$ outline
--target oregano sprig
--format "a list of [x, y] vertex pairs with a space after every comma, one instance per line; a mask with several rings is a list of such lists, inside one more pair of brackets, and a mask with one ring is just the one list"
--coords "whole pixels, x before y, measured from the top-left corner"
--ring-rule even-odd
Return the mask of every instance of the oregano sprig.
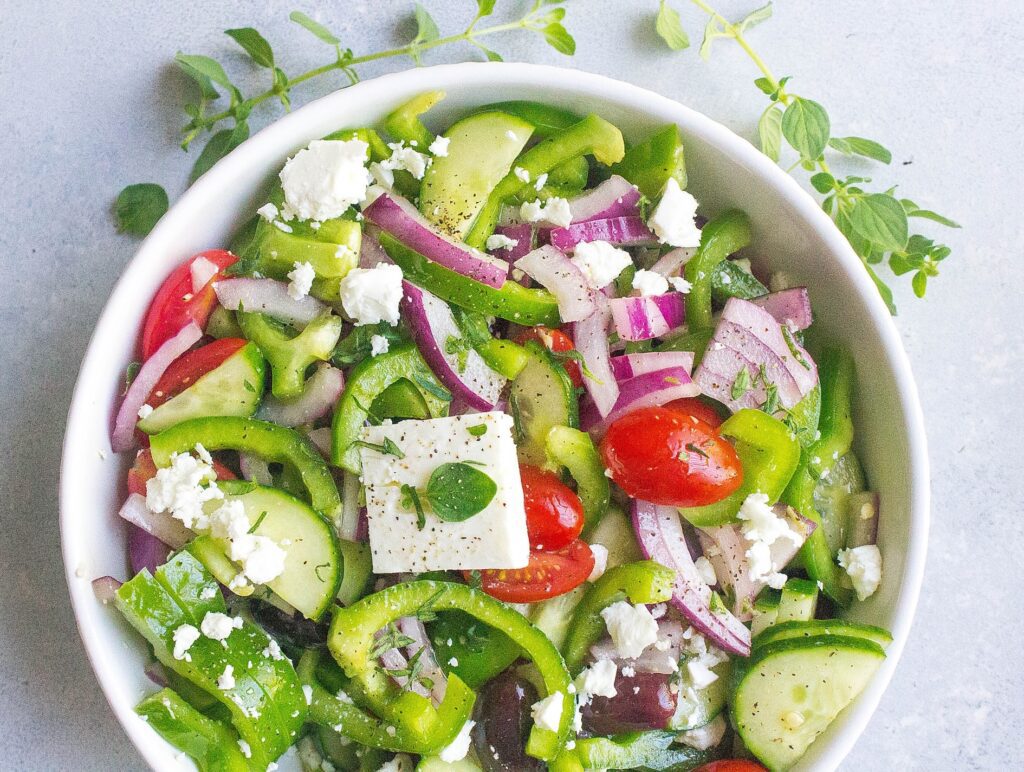
[[[760, 150], [775, 162], [781, 161], [787, 148], [797, 155], [788, 172], [799, 168], [810, 174], [809, 183], [822, 197], [821, 205], [853, 247], [892, 314], [896, 313], [892, 291], [878, 273], [877, 266], [886, 262], [894, 275], [912, 274], [911, 286], [916, 296], [924, 297], [929, 278], [937, 276], [939, 263], [950, 255], [950, 248], [922, 235], [911, 233], [910, 219], [926, 219], [949, 228], [960, 228], [956, 222], [895, 194], [895, 189], [869, 190], [870, 177], [834, 175], [826, 156], [830, 153], [859, 157], [888, 165], [893, 158], [889, 150], [874, 140], [855, 136], [835, 137], [826, 107], [789, 89], [790, 76], [778, 78], [746, 39], [746, 33], [772, 16], [772, 3], [761, 6], [737, 22], [731, 22], [704, 0], [689, 0], [708, 16], [699, 53], [702, 58], [709, 59], [716, 39], [731, 39], [745, 52], [761, 73], [753, 83], [769, 100], [756, 125]], [[672, 50], [682, 50], [690, 45], [678, 13], [661, 0], [654, 25], [657, 33]]]

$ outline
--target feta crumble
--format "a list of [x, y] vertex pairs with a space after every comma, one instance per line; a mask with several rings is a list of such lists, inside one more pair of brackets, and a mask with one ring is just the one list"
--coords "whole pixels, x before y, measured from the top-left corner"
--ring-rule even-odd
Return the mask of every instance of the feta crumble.
[[430, 158], [426, 155], [417, 151], [401, 142], [387, 144], [392, 152], [390, 157], [381, 162], [381, 168], [388, 170], [407, 170], [416, 180], [422, 180]]
[[242, 566], [241, 574], [236, 579], [243, 583], [238, 586], [244, 586], [245, 580], [258, 584], [266, 584], [279, 576], [284, 570], [287, 553], [269, 537], [250, 533], [250, 521], [242, 502], [235, 498], [227, 501], [212, 514], [209, 519], [211, 536], [228, 541], [229, 546], [228, 557]]
[[218, 676], [217, 683], [219, 689], [226, 691], [235, 688], [236, 682], [233, 673], [233, 666], [229, 664], [226, 665], [222, 674]]
[[242, 739], [239, 739], [237, 742], [240, 749], [244, 757], [248, 759], [252, 757], [251, 747], [250, 747], [249, 743]]
[[605, 546], [598, 543], [592, 543], [590, 547], [594, 560], [594, 567], [588, 577], [588, 581], [592, 582], [596, 581], [606, 572], [609, 552]]
[[285, 199], [281, 214], [287, 220], [293, 219], [323, 221], [341, 216], [349, 207], [362, 201], [366, 195], [366, 190], [372, 179], [365, 166], [368, 154], [368, 144], [356, 138], [348, 141], [315, 140], [288, 160], [279, 175]]
[[708, 586], [715, 586], [718, 582], [714, 567], [707, 557], [702, 555], [695, 560], [694, 563], [700, 577]]
[[206, 528], [208, 520], [203, 508], [205, 502], [225, 497], [215, 484], [216, 474], [211, 464], [186, 453], [171, 454], [170, 466], [158, 469], [155, 476], [146, 483], [146, 507], [156, 514], [166, 512], [189, 528], [201, 530]]
[[539, 728], [558, 732], [563, 706], [564, 696], [562, 692], [557, 691], [535, 703], [531, 707], [531, 714], [535, 725]]
[[538, 176], [534, 184], [534, 189], [538, 192], [540, 192], [546, 183], [548, 178], [548, 173], [543, 173]]
[[201, 623], [201, 628], [203, 635], [213, 640], [220, 641], [226, 640], [234, 629], [241, 629], [243, 622], [241, 617], [231, 617], [225, 614], [218, 612], [207, 612]]
[[581, 672], [574, 681], [577, 691], [579, 704], [586, 705], [596, 696], [611, 698], [616, 696], [617, 692], [615, 685], [617, 670], [617, 665], [615, 661], [610, 659], [603, 659], [597, 661], [592, 665]]
[[302, 684], [302, 691], [307, 705], [311, 704], [313, 695], [312, 686], [308, 684]]
[[882, 560], [879, 548], [875, 545], [865, 545], [853, 548], [841, 550], [838, 554], [838, 562], [850, 577], [857, 595], [858, 599], [862, 601], [874, 594], [877, 590], [881, 580]]
[[436, 157], [447, 157], [450, 140], [449, 138], [441, 136], [437, 136], [433, 141], [428, 148], [429, 152]]
[[265, 220], [269, 222], [272, 222], [278, 218], [280, 213], [276, 205], [270, 202], [257, 209], [257, 214]]
[[187, 653], [194, 642], [200, 637], [200, 631], [194, 626], [190, 624], [181, 624], [173, 633], [173, 657], [178, 660], [191, 661], [191, 656]]
[[603, 609], [601, 613], [613, 642], [620, 656], [626, 659], [634, 659], [640, 656], [646, 648], [655, 643], [658, 637], [658, 623], [645, 605], [632, 605], [625, 601], [618, 601]]
[[701, 232], [695, 221], [698, 203], [690, 193], [682, 190], [675, 178], [669, 178], [661, 199], [649, 217], [648, 224], [657, 236], [660, 242], [676, 247], [699, 247]]
[[682, 294], [688, 294], [692, 288], [691, 282], [681, 277], [670, 277], [668, 280], [672, 287], [678, 292]]
[[514, 176], [522, 182], [525, 183], [529, 183], [531, 178], [529, 172], [521, 167], [517, 166], [513, 169]]
[[723, 740], [727, 726], [724, 715], [720, 714], [703, 726], [682, 732], [677, 737], [678, 742], [700, 751], [706, 751], [719, 745]]
[[572, 213], [568, 202], [565, 198], [557, 197], [550, 197], [545, 203], [538, 200], [523, 202], [520, 208], [520, 217], [527, 222], [542, 222], [559, 227], [566, 227], [572, 222]]
[[618, 248], [606, 241], [581, 242], [575, 246], [574, 253], [571, 262], [579, 268], [594, 289], [602, 289], [610, 283], [624, 270], [633, 263], [628, 252]]
[[518, 245], [519, 241], [500, 234], [493, 234], [487, 238], [485, 245], [487, 251], [494, 251], [502, 249], [511, 249]]
[[386, 321], [389, 325], [397, 325], [400, 319], [399, 306], [403, 295], [401, 267], [391, 264], [380, 264], [370, 269], [354, 268], [341, 280], [339, 290], [342, 306], [345, 312], [358, 326]]
[[295, 300], [300, 300], [308, 296], [314, 280], [316, 276], [314, 269], [310, 262], [295, 262], [292, 271], [288, 272], [286, 276], [289, 280], [287, 292], [290, 297]]
[[150, 405], [144, 403], [139, 409], [137, 414], [139, 419], [142, 420], [146, 418], [154, 412], [154, 408]]
[[476, 723], [474, 720], [467, 720], [464, 724], [459, 732], [449, 745], [440, 751], [439, 755], [440, 761], [450, 764], [463, 760], [468, 753], [471, 742], [471, 732]]
[[770, 548], [778, 539], [787, 538], [798, 548], [802, 543], [801, 537], [791, 529], [785, 519], [777, 515], [768, 503], [768, 496], [762, 493], [756, 492], [749, 495], [744, 501], [738, 514], [743, 534], [750, 546], [745, 553], [748, 561], [749, 578], [755, 582], [763, 582], [774, 589], [781, 589], [786, 580], [786, 575], [776, 570], [773, 563]]
[[390, 344], [388, 339], [381, 335], [373, 335], [370, 340], [371, 346], [371, 356], [376, 356], [388, 352]]
[[669, 289], [669, 283], [666, 277], [654, 271], [639, 269], [635, 273], [632, 283], [633, 289], [639, 291], [642, 297], [665, 294]]

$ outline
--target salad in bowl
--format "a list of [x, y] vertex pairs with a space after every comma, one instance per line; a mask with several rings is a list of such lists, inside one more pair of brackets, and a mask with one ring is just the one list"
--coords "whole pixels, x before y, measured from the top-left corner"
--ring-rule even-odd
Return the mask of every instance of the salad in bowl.
[[885, 658], [890, 632], [846, 618], [846, 612], [878, 590], [884, 562], [876, 540], [880, 504], [853, 449], [856, 373], [851, 355], [834, 341], [807, 341], [815, 315], [808, 288], [753, 270], [751, 222], [739, 208], [705, 210], [687, 188], [686, 151], [677, 126], [668, 124], [627, 145], [619, 128], [603, 117], [530, 100], [479, 104], [435, 134], [421, 118], [445, 96], [435, 90], [397, 106], [379, 126], [343, 126], [284, 159], [272, 189], [234, 239], [191, 256], [168, 276], [149, 305], [139, 342], [139, 363], [116, 407], [111, 447], [131, 457], [119, 512], [128, 536], [131, 576], [96, 578], [93, 588], [149, 644], [152, 690], [135, 708], [150, 727], [204, 770], [273, 770], [287, 752], [306, 769], [424, 770], [789, 769], [866, 686]]

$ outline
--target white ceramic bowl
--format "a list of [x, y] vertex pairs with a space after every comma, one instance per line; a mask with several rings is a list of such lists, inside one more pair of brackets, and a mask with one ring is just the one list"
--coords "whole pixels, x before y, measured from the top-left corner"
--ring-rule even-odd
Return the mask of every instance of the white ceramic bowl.
[[259, 132], [204, 175], [159, 222], [123, 273], [105, 307], [83, 362], [68, 417], [61, 474], [60, 500], [64, 561], [77, 621], [94, 670], [111, 707], [145, 760], [156, 770], [179, 768], [173, 750], [133, 713], [133, 707], [152, 686], [143, 673], [145, 647], [113, 610], [95, 600], [89, 580], [104, 574], [127, 578], [126, 538], [116, 514], [124, 494], [126, 460], [110, 454], [109, 437], [112, 414], [149, 300], [171, 269], [197, 250], [225, 246], [232, 232], [263, 202], [268, 183], [288, 155], [312, 140], [339, 128], [376, 125], [392, 108], [426, 89], [444, 89], [448, 96], [430, 117], [446, 121], [465, 108], [497, 100], [531, 99], [604, 116], [634, 139], [664, 123], [676, 123], [684, 136], [691, 189], [707, 212], [734, 206], [747, 211], [753, 223], [755, 261], [784, 271], [811, 291], [819, 337], [843, 342], [856, 357], [858, 378], [856, 404], [857, 450], [882, 504], [880, 543], [886, 561], [881, 591], [851, 612], [852, 617], [890, 628], [894, 637], [887, 659], [865, 692], [811, 748], [801, 768], [827, 771], [839, 765], [865, 727], [893, 673], [909, 631], [922, 580], [928, 525], [928, 476], [925, 433], [914, 382], [891, 317], [845, 239], [806, 192], [751, 145], [714, 121], [669, 99], [629, 84], [573, 70], [531, 65], [476, 63], [416, 69], [364, 82], [311, 103]]

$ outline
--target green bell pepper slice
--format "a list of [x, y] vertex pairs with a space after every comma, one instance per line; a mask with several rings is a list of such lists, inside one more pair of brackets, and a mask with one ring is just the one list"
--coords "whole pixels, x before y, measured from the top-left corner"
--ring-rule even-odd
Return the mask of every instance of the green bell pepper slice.
[[700, 364], [714, 331], [714, 327], [707, 327], [700, 329], [688, 330], [681, 334], [665, 340], [656, 350], [660, 351], [692, 351], [694, 355], [694, 369]]
[[650, 559], [618, 566], [609, 570], [592, 584], [576, 608], [567, 638], [562, 649], [566, 665], [571, 673], [577, 673], [588, 654], [591, 646], [603, 636], [606, 627], [600, 611], [617, 601], [626, 600], [634, 604], [649, 604], [665, 602], [671, 598], [676, 572]]
[[421, 152], [425, 152], [435, 138], [434, 134], [427, 129], [420, 120], [419, 116], [427, 112], [445, 97], [445, 91], [434, 90], [422, 93], [400, 106], [384, 119], [384, 129], [397, 140], [403, 141], [416, 148]]
[[268, 422], [238, 417], [206, 417], [182, 422], [150, 438], [150, 447], [156, 467], [169, 466], [171, 454], [191, 452], [198, 443], [209, 451], [232, 450], [250, 453], [269, 462], [281, 463], [296, 473], [305, 490], [305, 499], [318, 511], [333, 522], [340, 515], [341, 499], [330, 469], [312, 442], [300, 432]]
[[792, 431], [781, 421], [759, 410], [750, 408], [737, 411], [719, 427], [719, 434], [733, 440], [744, 471], [741, 486], [725, 499], [705, 506], [679, 509], [680, 513], [696, 527], [709, 527], [734, 522], [741, 506], [749, 494], [760, 493], [767, 495], [770, 504], [777, 502], [794, 474], [800, 459], [800, 445]]
[[376, 130], [368, 128], [357, 128], [340, 130], [327, 135], [323, 139], [328, 141], [333, 140], [346, 141], [356, 139], [363, 141], [368, 147], [368, 160], [372, 162], [379, 162], [390, 157], [390, 150], [385, 142]]
[[452, 310], [456, 323], [462, 333], [489, 367], [510, 380], [515, 379], [529, 362], [530, 356], [524, 347], [508, 340], [495, 338], [491, 333], [486, 317], [481, 314], [467, 311], [455, 305]]
[[271, 366], [272, 395], [280, 399], [294, 398], [301, 395], [305, 386], [306, 370], [315, 362], [329, 360], [340, 337], [343, 322], [340, 317], [327, 313], [315, 318], [298, 335], [290, 335], [286, 326], [264, 314], [238, 311], [236, 315], [239, 324], [246, 337], [257, 345]]
[[248, 772], [251, 768], [238, 743], [239, 735], [224, 722], [210, 718], [197, 710], [171, 689], [165, 688], [147, 697], [135, 707], [135, 711], [159, 734], [170, 744], [193, 759], [200, 772]]
[[711, 289], [712, 301], [719, 305], [723, 305], [732, 297], [748, 300], [768, 294], [769, 290], [753, 275], [739, 266], [736, 261], [726, 259], [720, 262], [712, 273]]
[[479, 108], [477, 112], [497, 111], [507, 113], [521, 119], [534, 126], [534, 135], [539, 139], [545, 139], [566, 129], [578, 123], [583, 118], [576, 113], [546, 104], [527, 100], [514, 100], [489, 104]]
[[526, 288], [514, 281], [508, 280], [498, 289], [460, 274], [428, 259], [400, 242], [389, 234], [383, 232], [379, 234], [379, 242], [392, 260], [402, 268], [405, 279], [450, 303], [480, 314], [499, 317], [524, 326], [558, 326], [560, 322], [556, 298], [547, 290]]
[[627, 150], [622, 160], [610, 167], [610, 172], [621, 176], [638, 187], [645, 196], [652, 199], [661, 195], [669, 178], [676, 179], [680, 187], [685, 189], [687, 182], [684, 150], [678, 127], [672, 123], [658, 130], [641, 142]]
[[545, 443], [547, 455], [555, 464], [565, 467], [576, 482], [584, 513], [583, 537], [591, 533], [607, 510], [610, 502], [610, 487], [603, 462], [594, 443], [589, 434], [566, 426], [554, 426], [548, 432]]
[[[546, 697], [557, 693], [562, 695], [562, 711], [557, 732], [533, 726], [525, 751], [530, 755], [543, 760], [555, 759], [564, 746], [574, 714], [574, 701], [568, 690], [570, 679], [562, 657], [547, 638], [519, 613], [480, 591], [461, 584], [421, 580], [397, 585], [366, 597], [349, 607], [337, 610], [331, 625], [328, 643], [329, 650], [349, 677], [366, 684], [374, 673], [381, 674], [370, 656], [375, 632], [402, 616], [449, 610], [459, 610], [494, 628], [501, 630], [531, 658], [540, 676]], [[456, 677], [449, 681], [449, 689], [462, 681]]]
[[684, 745], [672, 745], [678, 733], [670, 731], [648, 731], [623, 734], [613, 738], [599, 737], [577, 740], [574, 753], [583, 768], [598, 770], [622, 770], [633, 769], [656, 770], [691, 770], [713, 758], [710, 751], [700, 751]]
[[714, 271], [727, 257], [750, 243], [751, 235], [750, 222], [746, 214], [738, 210], [730, 210], [709, 221], [702, 230], [700, 244], [696, 253], [684, 266], [684, 277], [691, 283], [692, 287], [686, 298], [686, 321], [690, 331], [713, 326], [711, 289]]
[[[569, 127], [547, 138], [523, 153], [514, 165], [529, 173], [529, 180], [535, 180], [542, 174], [549, 173], [557, 166], [579, 156], [591, 154], [601, 163], [609, 165], [621, 160], [625, 152], [623, 138], [618, 128], [598, 116], [591, 114]], [[466, 237], [466, 243], [480, 249], [492, 233], [500, 215], [501, 207], [506, 200], [522, 192], [528, 184], [518, 177], [513, 170], [495, 186]]]
[[[250, 745], [253, 764], [264, 767], [279, 757], [294, 741], [306, 715], [306, 703], [291, 662], [264, 654], [270, 640], [259, 627], [248, 622], [232, 632], [228, 646], [201, 635], [187, 651], [188, 658], [177, 659], [173, 656], [175, 631], [185, 623], [199, 628], [207, 612], [226, 612], [226, 606], [215, 580], [188, 551], [178, 553], [152, 575], [145, 569], [119, 588], [115, 595], [115, 605], [128, 621], [147, 641], [162, 664], [181, 675], [214, 697], [227, 710], [240, 737]], [[230, 688], [220, 688], [218, 681], [225, 672], [231, 672], [234, 680]]]
[[821, 389], [820, 417], [818, 423], [819, 438], [808, 447], [808, 469], [817, 478], [824, 477], [841, 457], [851, 450], [854, 432], [852, 416], [852, 395], [855, 372], [853, 358], [844, 350], [837, 347], [828, 347], [817, 361]]
[[454, 672], [470, 687], [476, 689], [502, 672], [522, 655], [522, 650], [509, 637], [499, 630], [476, 621], [473, 617], [459, 611], [448, 611], [437, 614], [437, 619], [425, 624], [435, 652], [436, 659], [447, 672]]
[[370, 407], [378, 396], [400, 379], [405, 379], [417, 385], [432, 417], [439, 417], [446, 414], [452, 397], [432, 373], [414, 345], [406, 344], [393, 348], [385, 353], [365, 360], [355, 367], [350, 374], [334, 414], [332, 426], [332, 463], [356, 474], [362, 469], [357, 445], [353, 445], [359, 438], [360, 430], [370, 416]]
[[403, 419], [411, 419], [422, 420], [432, 418], [430, 409], [422, 393], [412, 382], [405, 378], [401, 378], [389, 386], [378, 396], [374, 400], [370, 407], [370, 420]]

